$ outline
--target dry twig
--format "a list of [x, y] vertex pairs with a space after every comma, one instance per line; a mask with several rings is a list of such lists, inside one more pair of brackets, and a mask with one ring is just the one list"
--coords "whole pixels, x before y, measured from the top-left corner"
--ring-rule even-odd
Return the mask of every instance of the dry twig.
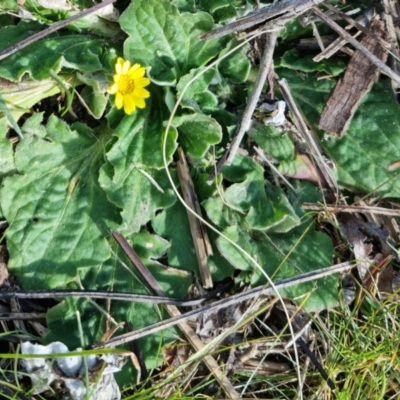
[[92, 348], [114, 347], [148, 335], [170, 327], [176, 325], [180, 322], [195, 318], [204, 313], [227, 307], [259, 296], [270, 295], [275, 293], [275, 289], [278, 290], [302, 283], [309, 282], [328, 276], [350, 270], [355, 266], [350, 262], [346, 262], [325, 268], [300, 275], [296, 277], [282, 280], [275, 283], [275, 288], [268, 285], [254, 288], [248, 291], [236, 294], [197, 309], [169, 319], [138, 330], [132, 333], [125, 334], [105, 342], [96, 343]]
[[[122, 235], [118, 233], [112, 234], [130, 259], [138, 269], [147, 283], [158, 296], [165, 296], [165, 294], [158, 283], [139, 258]], [[212, 374], [213, 374], [227, 396], [231, 399], [235, 399], [240, 397], [239, 394], [225, 375], [221, 368], [211, 355], [206, 355], [203, 360]], [[177, 307], [172, 305], [165, 305], [166, 309], [172, 318], [181, 319], [178, 323], [180, 328], [188, 340], [197, 352], [199, 351], [205, 346], [199, 337], [187, 323], [186, 323]], [[132, 335], [136, 333], [133, 332], [121, 336]]]
[[339, 190], [334, 176], [330, 168], [327, 164], [322, 155], [322, 151], [318, 141], [315, 136], [308, 128], [292, 96], [287, 82], [284, 78], [278, 81], [280, 89], [289, 109], [293, 115], [296, 127], [301, 134], [309, 149], [318, 167], [333, 193], [335, 193], [337, 198], [339, 198]]
[[312, 203], [305, 203], [300, 207], [304, 210], [320, 211], [339, 212], [355, 213], [356, 212], [373, 214], [393, 216], [394, 217], [400, 217], [400, 210], [396, 210], [388, 209], [380, 207], [368, 206], [341, 205], [323, 205]]
[[81, 12], [67, 19], [55, 23], [48, 28], [44, 29], [44, 30], [33, 35], [28, 38], [23, 40], [17, 44], [10, 47], [1, 52], [0, 53], [0, 60], [4, 59], [18, 51], [50, 34], [55, 32], [61, 29], [75, 21], [95, 12], [104, 7], [115, 2], [117, 0], [104, 0], [103, 2]]
[[336, 23], [328, 17], [317, 7], [313, 7], [312, 9], [315, 14], [329, 26], [334, 30], [341, 36], [347, 40], [350, 44], [366, 56], [380, 71], [382, 73], [388, 76], [397, 83], [400, 84], [400, 75], [397, 74], [385, 64], [375, 56], [371, 53], [348, 33]]
[[[313, 61], [318, 62], [324, 59], [328, 59], [338, 51], [340, 50], [347, 53], [350, 49], [344, 46], [348, 43], [347, 40], [340, 36], [326, 47], [323, 51], [313, 58]], [[368, 25], [371, 20], [376, 14], [374, 9], [368, 9], [363, 15], [359, 16], [356, 20], [358, 24], [364, 27]], [[357, 37], [362, 33], [359, 29], [352, 37], [355, 39]], [[352, 50], [349, 55], [353, 55], [353, 50]], [[347, 26], [346, 29], [350, 28], [352, 26]]]
[[[213, 288], [213, 283], [208, 263], [208, 256], [213, 254], [211, 244], [204, 224], [191, 212], [187, 211], [188, 218], [191, 232], [195, 248], [196, 257], [198, 262], [202, 283], [204, 288]], [[177, 164], [177, 170], [183, 196], [186, 205], [198, 215], [202, 216], [200, 205], [193, 185], [185, 155], [182, 148], [178, 148], [178, 152], [179, 160]]]

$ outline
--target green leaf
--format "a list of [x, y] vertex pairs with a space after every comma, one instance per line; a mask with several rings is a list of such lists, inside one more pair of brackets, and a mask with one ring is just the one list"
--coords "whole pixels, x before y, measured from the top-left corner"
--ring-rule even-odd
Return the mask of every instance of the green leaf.
[[231, 3], [233, 2], [230, 0], [201, 0], [199, 6], [204, 10], [211, 13], [216, 21], [221, 22], [227, 21], [231, 19], [236, 18], [237, 14], [236, 9]]
[[225, 166], [222, 170], [224, 177], [232, 181], [239, 182], [231, 185], [226, 189], [221, 199], [221, 192], [203, 202], [205, 208], [208, 216], [215, 224], [223, 228], [234, 225], [240, 224], [245, 226], [249, 229], [278, 232], [285, 232], [300, 224], [300, 220], [291, 206], [282, 190], [278, 187], [274, 187], [264, 179], [264, 172], [262, 167], [250, 158], [237, 154], [230, 166]]
[[[231, 185], [225, 192], [224, 199], [228, 205], [242, 214], [247, 213], [245, 220], [250, 229], [262, 230], [278, 232], [282, 232], [287, 231], [298, 225], [300, 221], [289, 203], [285, 195], [280, 188], [273, 188], [268, 182], [264, 183], [264, 176], [257, 171], [254, 171], [247, 174], [246, 178], [243, 182]], [[264, 187], [265, 184], [268, 195], [268, 198]]]
[[[74, 124], [74, 131], [55, 117], [51, 117], [45, 128], [41, 123], [41, 115], [37, 114], [26, 122], [23, 129], [26, 138], [17, 145], [15, 159], [20, 175], [13, 175], [6, 178], [2, 187], [1, 206], [10, 225], [6, 234], [10, 255], [9, 268], [16, 276], [20, 285], [26, 289], [48, 289], [72, 287], [76, 288], [77, 275], [86, 289], [123, 291], [135, 293], [149, 293], [136, 272], [132, 273], [121, 265], [120, 260], [130, 267], [130, 263], [113, 242], [110, 246], [106, 239], [110, 231], [121, 223], [116, 207], [108, 199], [98, 183], [98, 170], [104, 162], [104, 150], [110, 139], [110, 133], [105, 127], [101, 128], [102, 135], [98, 135], [82, 124]], [[81, 312], [85, 344], [91, 344], [100, 339], [106, 328], [105, 316], [85, 299], [74, 300], [68, 299], [48, 312], [48, 324], [50, 331], [47, 341], [63, 338], [64, 342], [72, 348], [77, 347], [80, 343], [75, 311]], [[168, 242], [147, 232], [141, 232], [129, 238], [139, 256], [170, 297], [181, 297], [185, 296], [192, 279], [177, 270], [164, 268], [157, 260], [163, 256], [169, 246]], [[148, 304], [112, 302], [110, 313], [118, 322], [130, 320], [137, 329], [153, 323], [165, 317], [164, 311]], [[160, 347], [176, 338], [173, 329], [140, 340], [141, 348], [149, 368], [159, 365], [161, 358]], [[128, 365], [122, 374], [124, 384], [132, 384], [135, 375]], [[121, 124], [128, 132], [134, 118], [128, 118]], [[154, 169], [156, 174], [164, 171]]]
[[[25, 80], [19, 83], [15, 83], [5, 80], [0, 80], [0, 92], [7, 107], [14, 120], [18, 121], [21, 116], [26, 113], [36, 104], [40, 101], [46, 98], [54, 95], [60, 92], [60, 86], [52, 78], [42, 80], [39, 82], [29, 80]], [[4, 114], [0, 107], [0, 116]]]
[[174, 118], [172, 124], [178, 129], [179, 133], [180, 143], [190, 157], [197, 159], [203, 158], [210, 146], [220, 142], [222, 138], [222, 130], [219, 124], [212, 118], [205, 115], [197, 114], [192, 114]]
[[104, 88], [106, 83], [104, 78], [104, 74], [81, 74], [77, 74], [78, 79], [86, 85], [83, 89], [80, 94], [86, 106], [90, 111], [94, 118], [100, 119], [104, 113], [108, 100], [104, 93]]
[[194, 271], [198, 274], [197, 261], [187, 215], [186, 211], [182, 205], [177, 201], [172, 207], [165, 209], [152, 220], [152, 227], [157, 234], [171, 241], [171, 246], [168, 250], [168, 263], [171, 267]]
[[[68, 26], [69, 29], [74, 28], [79, 31], [86, 32], [88, 31], [93, 34], [104, 37], [108, 38], [112, 38], [116, 36], [120, 31], [120, 27], [118, 23], [118, 19], [119, 15], [117, 11], [114, 10], [110, 15], [97, 15], [93, 13], [79, 19], [72, 24]], [[88, 8], [94, 4], [90, 3], [84, 8]]]
[[[90, 129], [77, 125], [76, 130], [72, 130], [63, 122], [52, 116], [46, 126], [46, 136], [28, 135], [18, 144], [15, 155], [15, 162], [20, 174], [7, 177], [2, 186], [1, 207], [9, 224], [6, 234], [10, 257], [8, 268], [17, 278], [20, 285], [25, 289], [40, 289], [64, 287], [75, 278], [78, 268], [100, 265], [110, 257], [109, 248], [104, 237], [118, 220], [115, 208], [107, 199], [97, 180], [99, 167], [103, 162], [103, 149], [110, 137], [108, 130], [102, 128], [102, 134], [96, 136]], [[27, 121], [26, 125], [29, 130], [37, 130], [42, 135], [44, 130], [40, 126], [40, 118], [36, 117], [31, 124]]]
[[[160, 96], [160, 90], [152, 91], [152, 94], [145, 110], [137, 112], [129, 116], [124, 116], [120, 122], [113, 130], [113, 135], [117, 140], [107, 154], [107, 158], [117, 170], [123, 173], [135, 166], [145, 166], [153, 168], [160, 169], [164, 167], [162, 155], [162, 147], [165, 129], [164, 122], [168, 117], [168, 112]], [[177, 146], [177, 134], [176, 129], [172, 127], [169, 132], [167, 141], [166, 152], [167, 162], [170, 163]]]
[[[251, 66], [250, 62], [247, 55], [250, 49], [250, 45], [245, 45], [226, 58], [223, 59], [218, 65], [218, 69], [222, 75], [230, 80], [235, 83], [241, 83], [245, 82], [248, 78], [250, 72]], [[222, 56], [235, 47], [241, 42], [234, 37], [224, 48], [219, 55]]]
[[7, 128], [7, 118], [0, 118], [0, 156], [1, 154], [0, 161], [0, 178], [7, 174], [14, 170], [15, 170], [13, 149], [13, 145], [11, 141], [6, 137], [8, 129]]
[[[232, 226], [225, 229], [223, 233], [258, 261], [266, 273], [275, 281], [319, 269], [332, 263], [333, 247], [329, 237], [319, 232], [314, 231], [312, 227], [313, 222], [304, 225], [304, 223], [291, 231], [290, 234], [252, 235], [245, 231], [242, 226]], [[303, 302], [307, 296], [311, 294], [304, 306], [305, 310], [312, 311], [333, 307], [338, 302], [338, 292], [336, 286], [336, 277], [331, 276], [317, 281], [299, 285], [279, 291], [282, 296], [295, 300], [298, 304]], [[216, 243], [222, 254], [237, 268], [249, 272], [252, 285], [266, 284], [266, 278], [247, 257], [223, 238], [219, 238]]]
[[218, 54], [220, 50], [219, 40], [201, 41], [199, 35], [212, 29], [213, 21], [209, 14], [201, 12], [180, 14], [177, 8], [167, 0], [137, 0], [130, 5], [120, 18], [121, 27], [128, 33], [129, 37], [126, 41], [124, 47], [125, 58], [151, 68], [148, 73], [150, 78], [159, 85], [174, 85], [180, 78], [192, 69], [203, 65]]
[[[339, 185], [368, 193], [373, 192], [380, 197], [400, 197], [400, 181], [397, 177], [397, 172], [387, 170], [388, 165], [398, 160], [400, 151], [400, 107], [394, 95], [389, 82], [383, 81], [375, 84], [371, 90], [362, 101], [347, 131], [342, 138], [329, 137], [322, 140], [322, 144], [335, 164]], [[315, 127], [334, 82], [328, 81], [318, 81], [312, 76], [304, 75], [300, 77], [287, 70], [279, 69], [278, 74], [288, 80], [291, 91], [296, 101], [310, 125]]]
[[242, 224], [243, 218], [241, 214], [233, 211], [231, 208], [227, 207], [222, 198], [218, 196], [215, 196], [203, 201], [202, 205], [206, 211], [208, 217], [212, 222], [215, 225], [221, 228], [225, 228], [230, 226]]
[[249, 134], [262, 149], [266, 153], [270, 155], [274, 158], [280, 161], [287, 160], [292, 160], [294, 157], [294, 145], [292, 139], [288, 136], [288, 132], [285, 132], [280, 129], [270, 125], [259, 124], [251, 128]]
[[[285, 24], [285, 28], [280, 30], [280, 36], [284, 43], [293, 42], [297, 44], [300, 39], [309, 37], [310, 38], [314, 37], [312, 24], [308, 24], [304, 26], [299, 22], [300, 18], [294, 18]], [[321, 36], [327, 35], [332, 33], [332, 31], [327, 24], [321, 22], [317, 22], [316, 24], [318, 31]], [[345, 5], [348, 7], [350, 5]]]
[[[49, 71], [52, 70], [58, 73], [62, 66], [83, 71], [93, 72], [104, 69], [101, 59], [105, 45], [103, 41], [87, 35], [62, 35], [58, 34], [39, 40], [5, 59], [0, 61], [0, 77], [8, 79], [12, 81], [18, 81], [26, 73], [36, 80], [42, 80], [50, 77]], [[34, 34], [43, 29], [42, 25], [34, 22], [26, 22], [22, 21], [16, 26], [8, 26], [0, 30], [0, 35], [2, 39], [0, 46], [0, 51]]]
[[263, 167], [258, 163], [249, 157], [244, 156], [238, 153], [234, 158], [230, 166], [225, 165], [222, 170], [223, 175], [225, 179], [232, 182], [236, 182], [241, 181], [245, 179], [247, 174], [253, 172], [260, 173], [258, 174], [263, 174]]
[[330, 75], [335, 76], [339, 75], [344, 71], [347, 66], [347, 62], [345, 60], [335, 57], [323, 60], [319, 62], [314, 62], [313, 59], [314, 55], [310, 54], [300, 54], [296, 49], [292, 49], [285, 52], [285, 54], [281, 57], [277, 66], [284, 67], [304, 72], [323, 71]]
[[116, 169], [113, 176], [110, 165], [105, 165], [100, 172], [100, 182], [110, 200], [122, 209], [121, 215], [123, 220], [123, 224], [121, 230], [126, 233], [132, 233], [137, 232], [155, 215], [158, 210], [171, 206], [175, 201], [175, 196], [173, 192], [170, 188], [170, 184], [164, 171], [145, 167], [133, 167], [129, 170], [123, 171]]
[[342, 139], [332, 138], [328, 141], [324, 141], [323, 145], [336, 164], [338, 179], [342, 185], [369, 193], [373, 192], [380, 197], [400, 197], [400, 181], [398, 177], [398, 171], [388, 171], [387, 167], [400, 158], [400, 107], [389, 81], [381, 81], [375, 85], [369, 94], [365, 97], [356, 114], [348, 130]]
[[236, 18], [237, 14], [236, 10], [234, 6], [228, 4], [227, 6], [219, 8], [213, 13], [214, 20], [220, 23], [223, 22], [227, 22], [232, 20]]
[[[156, 233], [171, 241], [171, 246], [168, 250], [168, 262], [170, 267], [182, 269], [195, 272], [198, 277], [200, 276], [194, 246], [190, 229], [186, 209], [182, 206], [180, 202], [176, 202], [173, 206], [166, 209], [152, 220], [152, 226]], [[233, 275], [233, 269], [229, 263], [221, 256], [213, 245], [215, 255], [208, 257], [208, 264], [214, 281], [220, 281]], [[210, 244], [214, 244], [216, 238], [214, 233], [210, 233]]]
[[195, 4], [194, 0], [171, 0], [171, 3], [175, 5], [181, 13], [182, 12], [195, 12], [196, 10]]
[[[79, 332], [76, 319], [76, 311], [80, 311], [86, 346], [99, 341], [106, 328], [106, 317], [85, 299], [75, 300], [67, 299], [49, 311], [47, 317], [50, 332], [46, 337], [47, 342], [63, 338], [68, 345], [73, 348], [79, 345]], [[112, 256], [100, 268], [83, 268], [79, 269], [80, 280], [86, 289], [97, 290], [104, 290], [142, 294], [152, 294], [143, 282], [138, 273], [114, 242], [110, 244], [116, 257]], [[144, 230], [127, 238], [141, 260], [146, 266], [169, 297], [184, 298], [191, 284], [191, 278], [177, 269], [166, 268], [157, 260], [163, 257], [169, 246], [168, 242], [156, 235], [152, 235]], [[117, 322], [130, 321], [136, 330], [160, 321], [168, 316], [162, 307], [143, 303], [112, 301], [110, 313]], [[176, 339], [176, 332], [173, 328], [140, 339], [139, 344], [148, 369], [156, 368], [162, 361], [161, 348]], [[136, 372], [128, 362], [118, 378], [123, 385], [135, 383]], [[99, 305], [105, 308], [105, 302], [98, 301]], [[125, 263], [126, 268], [116, 258]], [[120, 329], [117, 333], [124, 333]], [[69, 334], [65, 335], [66, 330]]]
[[[114, 135], [117, 139], [107, 154], [108, 163], [102, 169], [100, 175], [100, 182], [110, 200], [122, 209], [123, 227], [130, 233], [139, 231], [141, 227], [154, 217], [156, 211], [174, 204], [175, 198], [166, 174], [163, 168], [162, 151], [162, 146], [165, 127], [163, 125], [164, 116], [168, 114], [159, 96], [154, 95], [145, 110], [123, 118], [121, 122], [114, 130]], [[173, 126], [169, 131], [167, 143], [167, 161], [171, 162], [173, 154], [177, 146], [177, 131]], [[150, 115], [155, 116], [149, 119]]]
[[[94, 5], [92, 0], [75, 0], [71, 2], [56, 0], [39, 1], [33, 0], [26, 0], [23, 5], [24, 13], [31, 13], [30, 19], [45, 23], [51, 24], [71, 17], [79, 11], [82, 11]], [[69, 24], [64, 28], [76, 33], [82, 31], [94, 33], [99, 36], [112, 37], [116, 35], [119, 30], [119, 26], [117, 22], [119, 14], [111, 5], [107, 8], [104, 8], [96, 13], [92, 13], [80, 18]]]
[[[300, 220], [297, 216], [292, 206], [283, 190], [278, 186], [272, 186], [267, 181], [266, 188], [267, 197], [270, 202], [273, 210], [273, 218], [267, 221], [268, 226], [266, 228], [266, 232], [284, 233], [289, 231], [300, 224]], [[248, 214], [247, 219], [251, 228], [257, 229], [258, 225], [262, 229], [262, 225], [258, 220], [258, 216], [255, 208], [252, 208]]]
[[3, 0], [1, 5], [0, 6], [0, 10], [3, 11], [14, 11], [18, 12], [18, 4], [16, 0]]
[[[218, 99], [208, 88], [216, 73], [215, 69], [209, 69], [194, 80], [186, 90], [183, 96], [181, 103], [182, 107], [187, 108], [199, 113], [203, 113], [203, 109], [215, 107], [218, 103]], [[192, 69], [189, 74], [184, 75], [179, 81], [177, 85], [177, 94], [179, 97], [186, 86], [197, 74], [203, 70], [203, 68]]]
[[292, 182], [292, 187], [293, 185], [296, 191], [297, 192], [289, 191], [288, 196], [288, 200], [298, 216], [301, 217], [302, 222], [312, 218], [316, 214], [302, 209], [301, 206], [306, 202], [313, 203], [317, 203], [322, 201], [322, 195], [318, 188], [313, 184], [307, 181], [296, 180]]
[[299, 38], [308, 37], [306, 36], [312, 37], [312, 28], [311, 23], [304, 27], [301, 25], [297, 19], [293, 19], [286, 23], [284, 29], [281, 29], [279, 34], [283, 41], [287, 42], [294, 41], [298, 40]]

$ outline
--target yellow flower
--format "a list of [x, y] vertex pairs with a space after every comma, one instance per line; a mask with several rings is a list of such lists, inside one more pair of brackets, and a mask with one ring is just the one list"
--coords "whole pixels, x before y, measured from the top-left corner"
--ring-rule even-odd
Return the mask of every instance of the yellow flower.
[[150, 92], [143, 88], [150, 84], [150, 80], [144, 76], [145, 74], [145, 68], [138, 64], [137, 63], [131, 66], [130, 62], [119, 57], [115, 66], [116, 73], [114, 76], [114, 84], [107, 89], [108, 93], [116, 95], [115, 100], [115, 104], [118, 109], [124, 108], [125, 113], [128, 114], [134, 113], [137, 107], [141, 109], [145, 108], [145, 103], [144, 99], [150, 97]]

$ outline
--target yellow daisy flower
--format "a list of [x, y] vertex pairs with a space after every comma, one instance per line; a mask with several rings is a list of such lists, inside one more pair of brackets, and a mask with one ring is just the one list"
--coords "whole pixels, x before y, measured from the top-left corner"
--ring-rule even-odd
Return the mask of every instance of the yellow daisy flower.
[[114, 76], [114, 84], [107, 89], [108, 93], [115, 94], [115, 104], [118, 109], [124, 108], [125, 113], [128, 115], [134, 113], [137, 107], [141, 109], [145, 108], [145, 103], [144, 99], [150, 97], [150, 92], [143, 88], [150, 84], [150, 80], [144, 76], [145, 74], [145, 68], [137, 63], [131, 66], [130, 62], [119, 57], [115, 66], [116, 73]]

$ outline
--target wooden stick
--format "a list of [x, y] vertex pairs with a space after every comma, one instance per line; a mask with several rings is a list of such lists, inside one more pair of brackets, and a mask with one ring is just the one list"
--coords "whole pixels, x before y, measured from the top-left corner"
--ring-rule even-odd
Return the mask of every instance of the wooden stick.
[[257, 10], [250, 13], [234, 22], [222, 27], [209, 32], [200, 36], [201, 39], [208, 40], [224, 36], [228, 34], [244, 30], [266, 22], [267, 21], [282, 14], [290, 14], [290, 18], [293, 18], [314, 6], [322, 2], [324, 0], [284, 0], [279, 2], [275, 2], [269, 6]]
[[41, 39], [46, 36], [59, 30], [75, 21], [84, 17], [87, 15], [97, 11], [102, 8], [116, 1], [117, 0], [104, 0], [103, 2], [81, 12], [76, 14], [69, 18], [62, 21], [57, 22], [42, 31], [37, 33], [6, 49], [0, 53], [0, 60], [4, 59], [13, 54], [19, 50]]
[[[220, 366], [211, 355], [207, 355], [202, 359], [210, 371], [215, 377], [230, 400], [231, 399], [240, 399], [240, 394], [236, 391], [231, 383], [225, 375]], [[169, 305], [165, 305], [167, 312], [171, 315], [172, 319], [177, 318], [177, 319], [181, 318], [178, 324], [180, 329], [196, 351], [200, 351], [204, 346], [203, 342], [190, 326], [182, 319], [182, 315], [176, 306]], [[165, 296], [165, 294], [156, 280], [140, 260], [141, 267], [139, 271], [145, 280], [155, 293], [160, 296]], [[134, 254], [135, 258], [140, 259], [123, 236], [118, 233], [114, 233], [113, 236], [118, 238], [118, 243], [124, 243], [123, 251], [128, 247], [130, 255]], [[129, 333], [121, 336], [131, 335], [135, 334], [135, 332]], [[160, 324], [164, 324], [163, 320]]]
[[[318, 62], [324, 59], [328, 59], [339, 50], [343, 51], [347, 53], [348, 47], [343, 47], [348, 41], [340, 36], [332, 42], [326, 49], [319, 54], [313, 58], [313, 61]], [[356, 18], [357, 23], [365, 28], [369, 24], [371, 20], [376, 14], [375, 10], [376, 9], [372, 8], [367, 10], [364, 14]], [[360, 35], [362, 31], [358, 30], [353, 36], [354, 39]], [[348, 29], [352, 26], [350, 25], [344, 29]]]
[[286, 103], [294, 118], [296, 128], [300, 132], [310, 151], [310, 152], [323, 176], [331, 189], [338, 197], [339, 189], [333, 174], [323, 157], [321, 147], [316, 137], [308, 128], [291, 94], [289, 86], [286, 79], [280, 79], [278, 82], [281, 92], [286, 102]]
[[302, 274], [296, 277], [285, 279], [275, 283], [275, 288], [273, 288], [268, 285], [257, 287], [245, 292], [239, 293], [186, 313], [177, 315], [167, 320], [159, 322], [148, 327], [143, 328], [131, 333], [124, 334], [104, 342], [100, 342], [90, 347], [95, 348], [113, 347], [118, 346], [159, 331], [181, 323], [182, 322], [199, 316], [206, 312], [208, 313], [223, 308], [252, 299], [259, 296], [272, 295], [276, 293], [275, 289], [282, 289], [306, 282], [314, 282], [318, 279], [347, 271], [353, 268], [354, 264], [350, 262], [343, 263], [334, 265], [314, 271]]
[[381, 37], [377, 35], [376, 35], [370, 30], [366, 28], [366, 24], [361, 23], [356, 20], [353, 19], [347, 15], [336, 8], [332, 6], [325, 1], [323, 3], [324, 7], [328, 8], [330, 10], [335, 13], [352, 26], [356, 27], [357, 29], [361, 31], [365, 34], [369, 36], [370, 36], [381, 44], [386, 50], [390, 48], [391, 43], [385, 40]]
[[320, 10], [316, 7], [312, 7], [312, 10], [316, 15], [341, 36], [347, 40], [350, 44], [358, 50], [364, 55], [380, 70], [380, 72], [388, 76], [398, 84], [400, 84], [400, 75], [397, 74], [375, 56], [371, 53], [348, 33], [336, 23], [328, 17]]
[[267, 34], [262, 58], [260, 64], [260, 68], [254, 87], [243, 114], [240, 126], [233, 140], [229, 149], [225, 153], [218, 163], [214, 171], [210, 175], [207, 181], [208, 184], [211, 184], [225, 163], [229, 165], [232, 161], [239, 148], [241, 142], [245, 133], [249, 130], [253, 114], [258, 102], [264, 86], [267, 77], [272, 65], [276, 41], [280, 31], [278, 24], [278, 29]]
[[[208, 263], [208, 256], [212, 254], [212, 249], [205, 226], [195, 215], [187, 210], [188, 219], [195, 248], [196, 257], [198, 262], [202, 284], [204, 288], [213, 288], [213, 283]], [[185, 155], [182, 148], [178, 148], [178, 152], [179, 160], [177, 164], [177, 170], [182, 192], [186, 205], [198, 215], [202, 216], [201, 209], [194, 188]]]
[[[389, 64], [394, 71], [398, 74], [400, 74], [400, 50], [399, 46], [400, 36], [400, 32], [399, 23], [394, 21], [398, 21], [400, 16], [399, 14], [400, 12], [398, 5], [394, 2], [390, 0], [382, 0], [383, 6], [383, 10], [381, 14], [382, 18], [385, 22], [387, 31], [392, 40], [389, 59]], [[397, 90], [400, 86], [400, 84], [392, 81], [392, 85], [393, 89]]]
[[251, 96], [248, 101], [244, 112], [239, 130], [236, 135], [231, 144], [226, 162], [226, 164], [230, 165], [239, 147], [245, 133], [249, 130], [253, 114], [258, 102], [264, 86], [268, 73], [270, 72], [273, 61], [273, 56], [275, 49], [276, 41], [279, 34], [280, 30], [268, 33], [266, 36], [266, 41], [262, 59], [261, 59], [259, 72]]
[[300, 207], [304, 210], [321, 211], [327, 211], [336, 213], [340, 212], [353, 213], [359, 212], [360, 213], [365, 213], [382, 215], [386, 215], [394, 217], [400, 217], [400, 210], [396, 210], [388, 209], [380, 207], [367, 206], [341, 205], [323, 205], [312, 203], [305, 203]]

